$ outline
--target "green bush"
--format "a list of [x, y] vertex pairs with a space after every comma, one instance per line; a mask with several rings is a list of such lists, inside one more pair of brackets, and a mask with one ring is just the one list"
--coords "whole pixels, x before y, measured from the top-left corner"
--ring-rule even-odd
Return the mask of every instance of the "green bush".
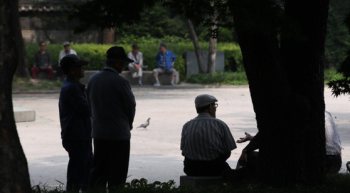
[[[136, 38], [130, 36], [129, 39], [124, 39], [121, 41], [117, 41], [117, 45], [123, 47], [127, 53], [131, 51], [131, 44], [136, 43], [139, 45], [140, 49], [144, 56], [144, 64], [149, 66], [148, 70], [151, 70], [156, 67], [156, 62], [155, 57], [159, 50], [159, 44], [162, 40], [167, 43], [167, 48], [175, 53], [177, 57], [177, 60], [175, 64], [175, 69], [179, 71], [182, 80], [185, 76], [185, 62], [182, 55], [187, 51], [193, 51], [194, 49], [193, 44], [187, 39], [171, 36], [167, 36], [162, 39], [157, 39], [149, 37]], [[76, 44], [72, 43], [71, 48], [75, 50], [80, 58], [85, 59], [90, 61], [90, 64], [85, 68], [88, 70], [101, 70], [105, 64], [105, 53], [112, 45], [88, 44]], [[217, 50], [225, 52], [225, 65], [228, 66], [230, 57], [234, 57], [238, 64], [238, 66], [242, 66], [242, 57], [240, 49], [238, 45], [234, 43], [218, 43]], [[58, 64], [58, 59], [59, 53], [63, 48], [61, 44], [47, 44], [47, 49], [51, 55], [53, 68], [56, 68]], [[32, 67], [35, 52], [39, 50], [38, 44], [26, 44], [26, 48], [29, 67]], [[207, 42], [200, 42], [200, 45], [203, 50], [208, 50], [209, 46]]]
[[[273, 187], [257, 183], [251, 182], [238, 182], [232, 185], [225, 184], [220, 186], [211, 186], [193, 189], [185, 187], [176, 187], [174, 181], [165, 182], [161, 182], [157, 181], [153, 183], [148, 183], [147, 179], [134, 180], [130, 183], [125, 183], [125, 188], [118, 191], [118, 192], [123, 193], [234, 193], [296, 193], [294, 192], [303, 193], [346, 193], [350, 192], [350, 187], [348, 184], [350, 179], [350, 175], [346, 174], [335, 174], [326, 178], [322, 184], [317, 185], [313, 186], [301, 185], [292, 185], [284, 187]], [[49, 190], [49, 187], [42, 185], [33, 186], [32, 193], [55, 193], [64, 192], [62, 183], [59, 187], [53, 190]]]
[[248, 81], [245, 72], [218, 72], [213, 75], [211, 74], [194, 74], [188, 77], [187, 82], [191, 83], [204, 84], [213, 84], [232, 85], [247, 85], [248, 83]]

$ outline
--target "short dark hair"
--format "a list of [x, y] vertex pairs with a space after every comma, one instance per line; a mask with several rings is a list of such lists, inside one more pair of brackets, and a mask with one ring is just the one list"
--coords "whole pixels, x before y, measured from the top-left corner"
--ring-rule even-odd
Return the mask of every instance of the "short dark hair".
[[41, 41], [40, 43], [39, 41], [39, 46], [41, 46], [44, 42], [45, 46], [47, 44], [43, 41]]
[[198, 107], [196, 108], [197, 112], [198, 113], [202, 113], [206, 111], [209, 107], [211, 104], [210, 104], [208, 105], [207, 105], [203, 107]]

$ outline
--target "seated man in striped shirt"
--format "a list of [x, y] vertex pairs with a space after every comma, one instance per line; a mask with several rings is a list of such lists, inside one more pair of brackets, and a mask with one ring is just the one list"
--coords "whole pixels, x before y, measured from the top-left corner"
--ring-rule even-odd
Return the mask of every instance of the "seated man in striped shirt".
[[183, 126], [181, 142], [181, 146], [182, 154], [185, 158], [184, 163], [184, 172], [189, 176], [220, 176], [225, 171], [231, 169], [226, 161], [230, 156], [232, 150], [236, 148], [235, 141], [227, 125], [222, 121], [214, 117], [216, 117], [217, 99], [210, 95], [204, 94], [196, 97], [195, 101], [195, 105], [198, 115], [197, 117], [189, 121]]

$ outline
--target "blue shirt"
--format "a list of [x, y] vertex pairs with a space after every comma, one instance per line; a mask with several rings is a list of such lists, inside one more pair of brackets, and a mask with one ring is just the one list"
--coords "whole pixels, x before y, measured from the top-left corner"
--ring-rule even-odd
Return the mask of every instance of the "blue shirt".
[[173, 63], [176, 61], [176, 56], [172, 51], [168, 50], [166, 50], [165, 54], [162, 52], [158, 52], [157, 56], [156, 54], [157, 66], [158, 68], [162, 67], [166, 68], [167, 72], [168, 71], [173, 67], [172, 64]]
[[61, 128], [61, 139], [87, 140], [91, 139], [91, 128], [90, 109], [87, 100], [85, 92], [85, 86], [77, 81], [67, 78], [66, 78], [63, 85], [61, 89], [59, 100], [59, 109]]

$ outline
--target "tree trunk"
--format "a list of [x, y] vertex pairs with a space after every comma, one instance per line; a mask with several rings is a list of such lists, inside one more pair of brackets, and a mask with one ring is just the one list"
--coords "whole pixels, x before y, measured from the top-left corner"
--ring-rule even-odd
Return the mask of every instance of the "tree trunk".
[[[325, 153], [323, 81], [322, 58], [324, 46], [324, 32], [326, 24], [323, 20], [327, 14], [326, 1], [318, 2], [314, 0], [305, 8], [305, 2], [299, 1], [289, 11], [300, 15], [307, 22], [312, 22], [312, 26], [301, 25], [302, 32], [309, 38], [303, 45], [310, 49], [315, 49], [315, 51], [305, 51], [303, 57], [299, 55], [300, 47], [296, 49], [283, 42], [284, 50], [279, 48], [277, 25], [272, 21], [280, 16], [269, 0], [256, 1], [252, 0], [234, 0], [229, 2], [233, 13], [240, 46], [242, 51], [244, 64], [247, 76], [258, 127], [261, 138], [259, 153], [259, 180], [269, 184], [277, 185], [292, 184], [301, 182], [308, 183], [316, 183], [321, 181], [323, 177], [323, 165]], [[301, 69], [296, 67], [298, 63], [289, 64], [285, 61], [290, 61], [292, 57], [304, 60], [303, 69], [307, 69], [306, 75]], [[303, 10], [318, 10], [312, 13], [307, 13]], [[312, 36], [316, 30], [320, 30], [319, 34]], [[292, 51], [287, 57], [285, 50]], [[315, 17], [305, 19], [311, 14]], [[286, 1], [286, 13], [289, 8]], [[315, 40], [319, 44], [312, 44]], [[317, 19], [316, 15], [320, 15]]]
[[[215, 72], [216, 53], [217, 47], [217, 37], [213, 37], [211, 34], [209, 41], [209, 46], [208, 59], [208, 63], [207, 72], [211, 74], [214, 74]], [[212, 27], [211, 25], [211, 30], [215, 30], [217, 28], [216, 23], [217, 15], [216, 11], [212, 17], [211, 16]]]
[[[27, 56], [25, 46], [22, 35], [22, 31], [20, 30], [14, 34], [16, 38], [16, 46], [19, 51], [20, 54], [18, 55], [19, 59], [19, 66], [17, 67], [16, 76], [20, 77], [25, 78], [29, 77], [29, 73]], [[13, 22], [17, 22], [12, 25], [16, 25], [20, 26], [20, 22], [18, 18], [18, 20], [14, 20]]]
[[307, 98], [310, 104], [310, 116], [308, 118], [308, 127], [303, 134], [309, 137], [305, 142], [304, 152], [309, 152], [305, 154], [305, 160], [307, 160], [305, 164], [306, 172], [305, 177], [308, 182], [316, 182], [323, 177], [324, 169], [324, 156], [326, 155], [325, 144], [325, 129], [324, 112], [325, 108], [324, 97], [324, 66], [323, 62], [325, 49], [325, 42], [327, 23], [329, 4], [329, 0], [285, 0], [285, 14], [296, 22], [300, 28], [302, 37], [298, 39], [291, 39], [282, 35], [281, 48], [281, 52], [285, 68], [292, 87], [293, 91]]
[[200, 49], [198, 38], [193, 25], [191, 21], [189, 20], [187, 20], [187, 22], [189, 29], [190, 35], [194, 46], [197, 59], [198, 65], [199, 73], [204, 74], [202, 73], [206, 73], [206, 69], [204, 63], [204, 61], [201, 48]]
[[0, 27], [0, 166], [0, 174], [1, 178], [0, 183], [0, 192], [9, 193], [18, 192], [27, 193], [31, 192], [27, 161], [22, 148], [16, 128], [14, 117], [12, 99], [12, 80], [17, 67], [21, 61], [19, 57], [22, 54], [20, 50], [18, 41], [23, 41], [23, 39], [18, 37], [21, 32], [19, 23], [18, 4], [18, 0], [0, 0]]
[[211, 74], [214, 74], [215, 72], [216, 53], [217, 47], [217, 38], [214, 38], [210, 37], [209, 42], [209, 46], [208, 59], [208, 63], [207, 72]]
[[114, 35], [115, 31], [114, 29], [107, 29], [103, 30], [100, 34], [101, 35], [100, 40], [101, 42], [99, 43], [104, 44], [113, 44], [115, 43], [114, 39]]

